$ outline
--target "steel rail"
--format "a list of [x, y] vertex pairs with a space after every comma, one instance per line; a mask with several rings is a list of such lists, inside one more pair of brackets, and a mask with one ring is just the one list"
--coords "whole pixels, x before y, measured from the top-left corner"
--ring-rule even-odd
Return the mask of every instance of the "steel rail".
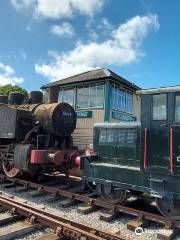
[[46, 226], [53, 228], [58, 236], [61, 236], [70, 237], [74, 239], [103, 240], [103, 239], [112, 240], [126, 240], [129, 238], [123, 237], [119, 234], [120, 235], [115, 235], [107, 232], [103, 230], [99, 229], [83, 224], [73, 221], [64, 217], [59, 216], [45, 211], [35, 207], [31, 206], [28, 205], [19, 201], [0, 195], [0, 205], [8, 209], [12, 209], [13, 213], [22, 215], [29, 218], [30, 223], [34, 223], [38, 222]]
[[171, 227], [172, 226], [176, 226], [174, 227], [180, 228], [180, 221], [173, 221], [172, 219], [156, 214], [144, 211], [129, 207], [116, 204], [113, 204], [98, 198], [89, 197], [89, 196], [77, 193], [72, 192], [67, 190], [63, 190], [55, 187], [51, 187], [44, 185], [16, 178], [10, 178], [2, 174], [0, 174], [0, 179], [7, 180], [14, 183], [15, 184], [20, 184], [30, 188], [40, 189], [41, 190], [49, 193], [54, 194], [68, 198], [72, 200], [75, 200], [81, 202], [87, 203], [88, 205], [101, 207], [110, 210], [110, 211], [116, 213], [114, 212], [124, 213], [129, 215], [134, 216], [143, 220], [147, 220], [158, 223], [166, 225]]

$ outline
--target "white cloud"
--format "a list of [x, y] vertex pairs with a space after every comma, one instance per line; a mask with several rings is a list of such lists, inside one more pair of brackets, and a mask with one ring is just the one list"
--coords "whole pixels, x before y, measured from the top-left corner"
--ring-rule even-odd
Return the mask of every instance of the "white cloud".
[[5, 76], [10, 76], [8, 75], [14, 74], [14, 71], [10, 66], [6, 65], [2, 64], [4, 63], [0, 63], [0, 73], [1, 73]]
[[25, 80], [21, 77], [17, 77], [14, 75], [15, 73], [14, 69], [11, 67], [0, 62], [0, 85], [2, 86], [8, 84], [13, 84], [13, 85], [22, 83]]
[[34, 7], [36, 3], [36, 0], [11, 0], [12, 5], [18, 10], [32, 10]]
[[79, 13], [83, 15], [87, 15], [92, 16], [98, 11], [101, 9], [105, 1], [106, 0], [11, 0], [11, 2], [16, 9], [19, 10], [23, 10], [32, 11], [35, 17], [46, 18], [57, 19], [71, 17], [76, 13]]
[[148, 34], [152, 30], [156, 31], [160, 28], [157, 15], [149, 15], [147, 16], [137, 16], [129, 20], [125, 23], [120, 25], [117, 29], [114, 29], [109, 36], [110, 38], [101, 42], [94, 42], [86, 43], [78, 42], [73, 50], [66, 52], [59, 53], [55, 52], [51, 52], [49, 53], [51, 60], [49, 64], [46, 63], [36, 64], [35, 67], [36, 72], [42, 74], [52, 81], [64, 78], [69, 76], [75, 74], [98, 67], [105, 66], [113, 65], [120, 66], [134, 62], [143, 56], [145, 54], [139, 49], [144, 39]]
[[104, 29], [108, 30], [112, 30], [112, 26], [113, 28], [112, 24], [107, 20], [109, 19], [103, 18], [102, 17], [100, 24], [97, 25], [97, 29], [102, 30], [106, 30]]
[[74, 29], [72, 25], [71, 24], [67, 22], [64, 22], [60, 25], [55, 25], [51, 26], [51, 32], [60, 37], [71, 37], [75, 35]]
[[98, 41], [97, 40], [107, 37], [111, 34], [112, 34], [113, 26], [109, 21], [108, 19], [104, 18], [100, 19], [99, 23], [97, 20], [90, 18], [92, 19], [88, 19], [86, 23], [86, 27], [88, 31], [88, 35], [90, 39]]
[[147, 35], [150, 29], [159, 30], [160, 26], [157, 15], [148, 15], [150, 16], [145, 16], [143, 17], [137, 16], [133, 18], [124, 24], [120, 25], [118, 29], [113, 31], [113, 35], [116, 40], [119, 41], [120, 46], [127, 48], [135, 49], [140, 46], [143, 40]]
[[20, 84], [25, 80], [23, 78], [19, 77], [9, 77], [1, 76], [0, 74], [0, 86], [3, 86], [7, 84], [12, 84], [13, 85]]

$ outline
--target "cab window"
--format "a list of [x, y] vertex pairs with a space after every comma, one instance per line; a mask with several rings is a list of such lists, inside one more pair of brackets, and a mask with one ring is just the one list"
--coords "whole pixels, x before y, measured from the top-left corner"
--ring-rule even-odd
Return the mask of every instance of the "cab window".
[[166, 94], [157, 94], [159, 95], [154, 95], [153, 98], [153, 120], [166, 120], [167, 118], [167, 98]]
[[179, 95], [175, 97], [175, 120], [176, 122], [180, 122], [180, 95]]

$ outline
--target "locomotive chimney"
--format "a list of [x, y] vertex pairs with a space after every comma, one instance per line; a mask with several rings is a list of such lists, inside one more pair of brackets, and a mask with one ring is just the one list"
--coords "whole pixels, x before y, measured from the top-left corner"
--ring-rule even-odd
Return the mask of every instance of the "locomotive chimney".
[[8, 104], [8, 96], [6, 95], [0, 95], [0, 103], [4, 104]]
[[43, 101], [43, 93], [40, 91], [31, 91], [30, 94], [30, 99], [29, 103], [32, 104], [36, 104], [44, 102]]
[[8, 101], [10, 105], [21, 105], [23, 102], [25, 98], [25, 95], [22, 93], [16, 92], [12, 92], [9, 94], [9, 98]]

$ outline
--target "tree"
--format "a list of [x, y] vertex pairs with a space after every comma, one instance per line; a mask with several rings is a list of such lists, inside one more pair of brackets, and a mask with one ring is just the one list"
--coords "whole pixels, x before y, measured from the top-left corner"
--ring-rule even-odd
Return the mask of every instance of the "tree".
[[0, 87], [0, 95], [9, 95], [9, 93], [14, 92], [18, 92], [22, 93], [26, 96], [28, 96], [28, 92], [24, 89], [16, 85], [8, 84], [7, 85], [1, 86]]

